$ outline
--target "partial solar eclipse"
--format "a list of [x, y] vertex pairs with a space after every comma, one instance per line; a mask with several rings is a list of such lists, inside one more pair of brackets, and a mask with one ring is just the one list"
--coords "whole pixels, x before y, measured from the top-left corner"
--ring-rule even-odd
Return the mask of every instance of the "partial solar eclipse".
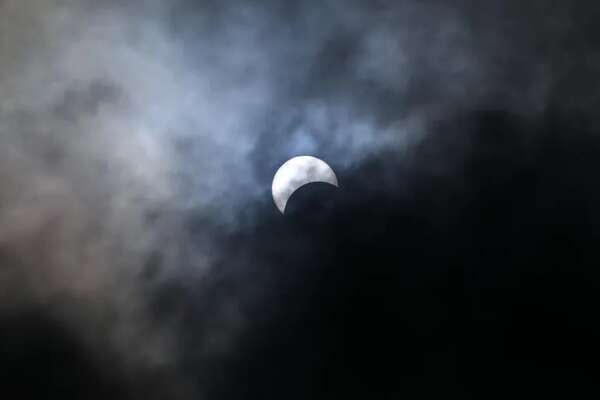
[[295, 191], [304, 185], [315, 182], [323, 182], [338, 187], [338, 180], [332, 168], [325, 162], [315, 157], [309, 156], [299, 156], [291, 159], [286, 162], [279, 168], [275, 174], [272, 185], [272, 194], [275, 204], [281, 213], [284, 214], [287, 203]]

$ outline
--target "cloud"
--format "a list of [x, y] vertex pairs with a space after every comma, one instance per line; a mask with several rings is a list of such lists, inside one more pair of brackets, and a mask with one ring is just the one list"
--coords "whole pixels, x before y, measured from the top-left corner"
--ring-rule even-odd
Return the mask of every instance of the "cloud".
[[[437, 1], [414, 2], [311, 1], [294, 4], [201, 1], [145, 2], [30, 0], [0, 1], [0, 261], [0, 310], [4, 316], [33, 308], [51, 320], [46, 330], [74, 336], [75, 347], [135, 389], [154, 380], [167, 389], [166, 397], [187, 398], [196, 390], [207, 393], [230, 384], [231, 365], [264, 346], [261, 338], [283, 312], [269, 302], [296, 305], [285, 293], [305, 289], [287, 280], [281, 270], [291, 268], [290, 276], [302, 283], [306, 265], [337, 264], [336, 246], [346, 250], [353, 237], [328, 238], [337, 221], [366, 241], [356, 247], [396, 260], [393, 245], [383, 239], [407, 217], [395, 208], [398, 203], [415, 212], [418, 246], [426, 244], [424, 221], [443, 226], [466, 205], [450, 201], [486, 181], [469, 164], [473, 147], [505, 165], [514, 161], [502, 151], [509, 149], [526, 158], [545, 142], [548, 115], [555, 112], [558, 122], [577, 113], [581, 125], [563, 123], [564, 128], [586, 133], [595, 120], [596, 92], [592, 90], [599, 53], [587, 39], [595, 33], [585, 5], [506, 2], [480, 7], [463, 1], [450, 6]], [[327, 227], [313, 218], [280, 220], [270, 198], [271, 180], [276, 169], [290, 157], [309, 153], [328, 161], [339, 175], [341, 186], [354, 192], [338, 211], [321, 210], [334, 225]], [[523, 137], [488, 142], [471, 133], [495, 129], [497, 124]], [[382, 210], [370, 219], [362, 211], [375, 209], [378, 200], [392, 219], [388, 224]], [[481, 116], [482, 110], [504, 110], [487, 120]], [[410, 202], [411, 194], [425, 203], [422, 209]], [[353, 212], [360, 217], [356, 226], [350, 223]], [[401, 240], [411, 240], [409, 233], [402, 229]]]

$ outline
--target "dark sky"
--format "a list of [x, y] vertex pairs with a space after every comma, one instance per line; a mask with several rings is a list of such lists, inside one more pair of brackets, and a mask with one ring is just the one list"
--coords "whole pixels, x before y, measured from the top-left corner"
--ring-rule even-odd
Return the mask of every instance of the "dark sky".
[[[596, 171], [600, 171], [600, 49], [599, 6], [593, 1], [305, 1], [301, 2], [189, 1], [0, 0], [0, 397], [53, 399], [369, 399], [594, 398], [599, 396], [600, 326], [597, 322], [600, 282], [600, 191]], [[335, 169], [341, 188], [316, 183], [302, 187], [292, 196], [285, 215], [281, 215], [271, 199], [271, 181], [277, 168], [290, 157], [307, 154], [321, 157]]]

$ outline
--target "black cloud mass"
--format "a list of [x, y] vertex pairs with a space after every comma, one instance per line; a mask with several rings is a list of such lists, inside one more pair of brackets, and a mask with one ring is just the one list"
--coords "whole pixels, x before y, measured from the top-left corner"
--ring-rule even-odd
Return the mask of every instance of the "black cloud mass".
[[[0, 397], [28, 399], [385, 399], [598, 397], [600, 253], [600, 117], [600, 8], [595, 1], [457, 1], [423, 0], [220, 1], [0, 0]], [[310, 154], [327, 161], [337, 173], [341, 188], [316, 183], [302, 187], [292, 197], [284, 216], [274, 206], [270, 191], [273, 174], [289, 157]]]

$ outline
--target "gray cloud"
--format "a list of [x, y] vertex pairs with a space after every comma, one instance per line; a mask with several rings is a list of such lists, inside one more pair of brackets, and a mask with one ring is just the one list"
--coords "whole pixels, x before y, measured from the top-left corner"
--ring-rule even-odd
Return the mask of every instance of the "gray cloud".
[[[580, 10], [567, 5], [546, 9], [543, 2], [498, 2], [486, 9], [435, 1], [371, 2], [314, 1], [295, 5], [257, 5], [245, 2], [147, 2], [143, 5], [108, 1], [7, 0], [0, 2], [0, 256], [6, 266], [0, 272], [0, 310], [39, 305], [77, 332], [97, 355], [118, 361], [124, 370], [176, 370], [179, 357], [177, 322], [156, 321], [150, 294], [170, 281], [189, 280], [182, 293], [200, 291], [226, 256], [215, 232], [234, 230], [242, 223], [240, 215], [269, 196], [270, 178], [279, 165], [293, 155], [316, 154], [344, 173], [385, 150], [405, 156], [439, 120], [472, 107], [507, 108], [535, 119], [546, 108], [575, 60], [560, 59], [571, 37], [571, 23]], [[198, 350], [201, 359], [228, 351], [248, 319], [240, 309], [245, 295], [217, 293], [214, 308], [203, 313], [206, 330]], [[188, 231], [189, 216], [201, 220], [193, 236]]]

